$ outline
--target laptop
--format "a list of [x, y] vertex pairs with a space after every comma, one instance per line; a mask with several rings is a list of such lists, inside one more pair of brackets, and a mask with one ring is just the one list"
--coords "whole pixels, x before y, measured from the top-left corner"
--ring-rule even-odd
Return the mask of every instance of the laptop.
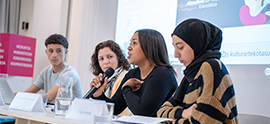
[[0, 90], [2, 93], [2, 95], [4, 99], [6, 104], [9, 105], [10, 105], [10, 104], [12, 101], [14, 97], [14, 94], [8, 83], [6, 78], [1, 78], [0, 76]]

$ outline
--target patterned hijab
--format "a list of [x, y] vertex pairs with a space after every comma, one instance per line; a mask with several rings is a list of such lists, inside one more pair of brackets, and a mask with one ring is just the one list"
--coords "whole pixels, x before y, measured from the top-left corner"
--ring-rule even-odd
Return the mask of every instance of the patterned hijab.
[[209, 59], [213, 58], [220, 59], [221, 55], [219, 51], [221, 46], [222, 38], [222, 31], [217, 27], [208, 22], [202, 20], [196, 19], [189, 19], [184, 21], [177, 26], [172, 34], [177, 36], [183, 40], [193, 49], [194, 53], [194, 60], [188, 65], [184, 71], [185, 76], [182, 80], [180, 85], [176, 91], [174, 98], [180, 105], [183, 103], [184, 96], [189, 83], [191, 83], [199, 70], [203, 62]]

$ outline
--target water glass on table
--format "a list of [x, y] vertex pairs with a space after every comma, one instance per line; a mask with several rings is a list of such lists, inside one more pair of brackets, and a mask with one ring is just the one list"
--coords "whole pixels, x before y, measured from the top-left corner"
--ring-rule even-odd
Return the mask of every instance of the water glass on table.
[[94, 118], [94, 124], [110, 124], [112, 123], [112, 119], [114, 110], [114, 103], [106, 103], [104, 107], [102, 108], [101, 112], [97, 113], [95, 113]]
[[65, 116], [70, 107], [71, 104], [73, 99], [73, 95], [72, 88], [74, 80], [74, 78], [72, 77], [60, 77], [60, 81], [59, 81], [60, 83], [57, 95], [55, 99], [55, 106], [54, 108], [55, 116]]

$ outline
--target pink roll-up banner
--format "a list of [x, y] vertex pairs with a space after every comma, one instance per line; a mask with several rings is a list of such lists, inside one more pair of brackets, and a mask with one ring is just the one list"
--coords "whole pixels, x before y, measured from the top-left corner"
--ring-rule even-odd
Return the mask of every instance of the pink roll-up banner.
[[0, 33], [0, 73], [8, 74], [11, 76], [20, 76], [33, 77], [34, 63], [35, 57], [35, 53], [36, 39], [34, 38], [19, 35], [7, 33]]

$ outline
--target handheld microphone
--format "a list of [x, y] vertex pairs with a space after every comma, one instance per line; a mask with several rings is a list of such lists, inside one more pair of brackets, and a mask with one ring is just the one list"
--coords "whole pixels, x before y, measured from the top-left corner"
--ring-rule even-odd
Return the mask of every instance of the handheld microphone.
[[[104, 82], [104, 80], [107, 76], [108, 78], [112, 76], [114, 72], [114, 69], [110, 67], [110, 68], [107, 69], [103, 75], [103, 77], [100, 83], [102, 84], [99, 86], [102, 86]], [[99, 89], [99, 87], [97, 88], [93, 86], [84, 96], [83, 98], [88, 99]]]

